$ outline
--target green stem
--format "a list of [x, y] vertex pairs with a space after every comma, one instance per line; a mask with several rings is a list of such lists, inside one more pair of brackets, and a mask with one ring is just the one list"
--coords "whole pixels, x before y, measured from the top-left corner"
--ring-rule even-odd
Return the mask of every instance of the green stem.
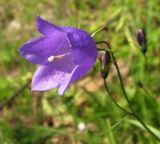
[[12, 101], [13, 103], [13, 100], [23, 92], [25, 88], [26, 88], [30, 85], [31, 81], [31, 79], [30, 79], [23, 85], [21, 86], [23, 87], [21, 87], [12, 95], [6, 100], [4, 102], [0, 103], [0, 110], [4, 108], [3, 107], [11, 103]]
[[112, 100], [116, 106], [124, 112], [130, 115], [133, 114], [129, 112], [118, 104], [111, 94], [108, 88], [107, 83], [104, 78], [104, 83], [105, 89], [109, 96]]
[[128, 104], [131, 110], [133, 115], [144, 127], [147, 131], [159, 141], [160, 141], [160, 138], [153, 133], [146, 125], [137, 115], [132, 106], [128, 97], [126, 93], [122, 79], [119, 68], [113, 53], [111, 51], [112, 58], [113, 56], [113, 60], [115, 64], [115, 66], [117, 71], [121, 86], [123, 93]]
[[[112, 51], [111, 52], [111, 54], [113, 61], [117, 71], [120, 82], [121, 87], [125, 98], [129, 106], [133, 116], [138, 120], [136, 121], [139, 121], [148, 132], [159, 141], [160, 141], [160, 138], [153, 133], [146, 125], [137, 115], [133, 108], [126, 92], [124, 86], [121, 75], [117, 62], [115, 57]], [[111, 49], [111, 47], [109, 43], [105, 41], [99, 41], [101, 42], [96, 42], [97, 44], [101, 43], [105, 43], [108, 47], [111, 51]]]
[[148, 63], [147, 58], [145, 54], [143, 54], [145, 61], [145, 69], [148, 70]]
[[105, 22], [105, 24], [101, 26], [97, 29], [91, 33], [92, 38], [93, 37], [97, 34], [103, 30], [110, 24], [115, 21], [120, 17], [120, 12], [122, 11], [118, 11], [112, 18]]

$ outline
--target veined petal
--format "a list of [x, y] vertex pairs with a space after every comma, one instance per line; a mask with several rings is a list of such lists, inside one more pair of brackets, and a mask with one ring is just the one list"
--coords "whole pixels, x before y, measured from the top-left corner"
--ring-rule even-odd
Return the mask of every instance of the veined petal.
[[37, 22], [36, 23], [37, 30], [41, 33], [47, 36], [51, 35], [52, 34], [57, 31], [63, 31], [62, 27], [61, 29], [60, 27], [48, 22], [40, 17], [41, 16], [37, 16], [36, 19]]
[[61, 85], [58, 92], [60, 94], [58, 95], [63, 95], [63, 94], [70, 84], [76, 80], [77, 80], [85, 75], [90, 69], [94, 64], [96, 62], [91, 59], [87, 59], [82, 62], [84, 63], [80, 63], [82, 64], [76, 66], [73, 70], [71, 75], [65, 83], [61, 84]]
[[70, 55], [66, 55], [63, 59], [57, 60], [52, 63], [48, 65], [40, 66], [35, 73], [32, 80], [32, 90], [43, 91], [48, 90], [52, 88], [59, 87], [63, 84], [66, 83], [68, 83], [68, 81], [72, 75], [72, 72], [76, 66], [72, 61], [72, 57], [71, 59]]
[[27, 59], [29, 61], [35, 64], [44, 64], [48, 63], [48, 57], [52, 56], [61, 55], [67, 53], [71, 51], [70, 44], [66, 35], [66, 33], [57, 31], [58, 32], [55, 32], [51, 35], [47, 37], [43, 37], [35, 38], [30, 40], [20, 47], [19, 51], [23, 57]]

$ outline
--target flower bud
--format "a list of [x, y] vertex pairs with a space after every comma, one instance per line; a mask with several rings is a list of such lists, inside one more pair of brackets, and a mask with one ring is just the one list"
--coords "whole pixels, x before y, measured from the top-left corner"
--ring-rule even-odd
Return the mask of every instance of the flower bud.
[[137, 41], [140, 46], [141, 51], [144, 55], [146, 53], [147, 49], [147, 43], [146, 34], [144, 30], [145, 29], [138, 29], [136, 33], [136, 37]]
[[99, 51], [98, 54], [98, 58], [101, 64], [102, 68], [102, 69], [101, 73], [103, 78], [106, 79], [108, 75], [110, 64], [111, 59], [110, 54], [109, 52], [105, 51]]
[[143, 85], [141, 81], [137, 81], [136, 84], [139, 88], [143, 88]]

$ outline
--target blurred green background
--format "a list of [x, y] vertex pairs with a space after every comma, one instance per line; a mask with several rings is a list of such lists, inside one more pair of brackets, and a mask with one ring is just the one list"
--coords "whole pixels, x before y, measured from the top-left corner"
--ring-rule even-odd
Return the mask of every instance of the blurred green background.
[[[100, 74], [98, 61], [96, 64], [95, 69], [93, 69], [84, 77], [70, 86], [63, 97], [58, 96], [56, 89], [45, 92], [30, 92], [30, 85], [20, 92], [17, 91], [22, 88], [29, 80], [36, 69], [36, 66], [28, 62], [20, 56], [17, 50], [24, 42], [33, 37], [39, 36], [35, 26], [35, 22], [36, 14], [55, 24], [60, 25], [65, 25], [79, 27], [89, 32], [93, 31], [119, 13], [120, 15], [117, 19], [108, 26], [106, 30], [95, 36], [95, 41], [104, 40], [108, 41], [111, 45], [115, 53], [122, 75], [126, 90], [130, 98], [132, 104], [137, 114], [144, 122], [153, 127], [157, 135], [160, 135], [160, 25], [160, 0], [31, 0], [0, 0], [0, 108], [0, 143], [3, 144], [117, 144], [156, 144], [160, 143], [138, 124], [132, 117], [128, 116], [116, 107], [110, 98], [105, 92], [102, 79]], [[120, 105], [128, 109], [128, 107], [121, 90], [115, 68], [112, 66], [107, 80], [109, 84], [109, 88], [112, 94]], [[146, 55], [148, 64], [147, 71], [145, 68], [145, 60], [135, 39], [136, 28], [143, 28], [147, 31], [148, 47]], [[136, 84], [137, 81], [142, 81], [144, 88], [139, 88]]]

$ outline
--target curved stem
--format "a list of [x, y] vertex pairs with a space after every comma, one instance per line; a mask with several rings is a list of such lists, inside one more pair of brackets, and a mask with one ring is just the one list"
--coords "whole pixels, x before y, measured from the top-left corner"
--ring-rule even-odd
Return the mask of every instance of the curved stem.
[[[133, 108], [126, 92], [124, 86], [121, 75], [117, 62], [115, 57], [112, 51], [111, 51], [111, 55], [115, 66], [117, 71], [120, 82], [121, 87], [125, 98], [129, 106], [133, 116], [138, 120], [149, 133], [159, 141], [160, 141], [160, 138], [153, 133], [147, 126], [139, 117], [136, 113]], [[110, 50], [111, 50], [111, 48], [110, 44], [108, 42], [104, 41], [95, 42], [98, 43], [96, 44], [105, 43]]]
[[124, 112], [130, 115], [133, 115], [131, 114], [133, 113], [129, 112], [118, 104], [111, 94], [108, 88], [107, 83], [104, 78], [104, 83], [105, 89], [109, 96], [109, 98], [110, 96], [112, 100], [116, 106]]

